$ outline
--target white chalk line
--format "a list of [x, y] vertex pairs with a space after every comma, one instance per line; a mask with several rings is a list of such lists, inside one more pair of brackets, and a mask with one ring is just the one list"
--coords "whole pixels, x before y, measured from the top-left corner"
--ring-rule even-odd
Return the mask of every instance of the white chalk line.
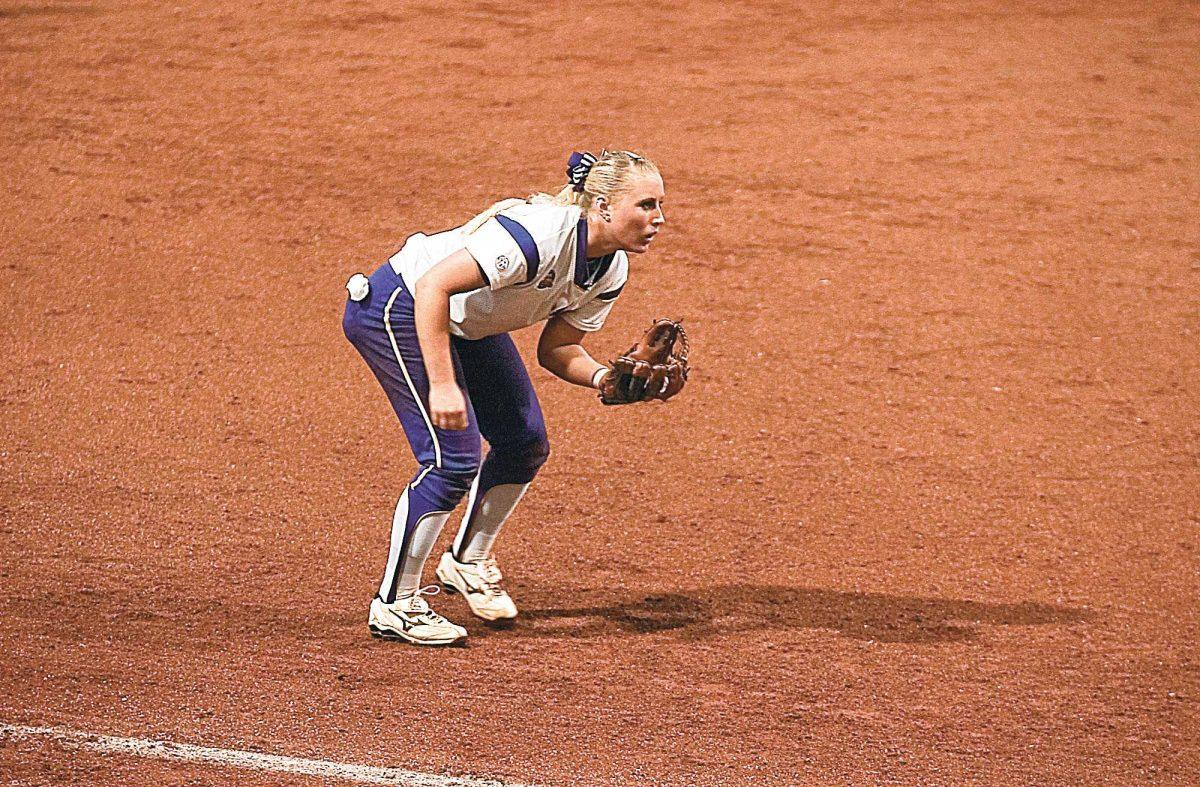
[[122, 754], [267, 771], [374, 784], [403, 785], [410, 787], [524, 787], [513, 783], [467, 777], [449, 777], [391, 767], [380, 767], [292, 757], [239, 750], [207, 747], [160, 740], [108, 736], [63, 728], [26, 726], [0, 723], [0, 738], [47, 737], [68, 745], [108, 754]]

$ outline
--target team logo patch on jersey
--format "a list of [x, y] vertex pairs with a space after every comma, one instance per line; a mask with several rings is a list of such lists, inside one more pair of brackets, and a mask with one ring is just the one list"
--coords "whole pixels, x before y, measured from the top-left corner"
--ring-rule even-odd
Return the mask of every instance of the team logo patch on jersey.
[[499, 255], [496, 261], [496, 267], [499, 272], [504, 272], [510, 267], [511, 262], [507, 256]]
[[536, 284], [536, 289], [542, 290], [550, 288], [554, 284], [556, 277], [556, 270], [551, 269], [547, 275]]

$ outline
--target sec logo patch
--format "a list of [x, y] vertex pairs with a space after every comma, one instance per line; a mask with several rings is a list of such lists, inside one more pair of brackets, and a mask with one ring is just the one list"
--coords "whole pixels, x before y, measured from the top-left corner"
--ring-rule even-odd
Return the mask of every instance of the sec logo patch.
[[500, 255], [496, 261], [496, 267], [498, 271], [503, 272], [507, 270], [510, 266], [511, 262], [506, 256]]

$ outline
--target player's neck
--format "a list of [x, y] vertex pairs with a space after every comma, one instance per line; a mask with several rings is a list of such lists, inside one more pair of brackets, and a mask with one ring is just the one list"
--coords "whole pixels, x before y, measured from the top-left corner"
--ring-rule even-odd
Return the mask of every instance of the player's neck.
[[615, 252], [621, 248], [609, 232], [609, 224], [594, 213], [590, 213], [587, 217], [587, 229], [588, 233], [586, 255], [589, 260], [605, 256]]

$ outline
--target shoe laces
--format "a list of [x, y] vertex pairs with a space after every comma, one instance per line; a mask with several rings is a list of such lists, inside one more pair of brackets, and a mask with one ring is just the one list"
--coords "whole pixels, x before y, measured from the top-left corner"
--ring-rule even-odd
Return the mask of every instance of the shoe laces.
[[409, 616], [419, 620], [422, 624], [449, 624], [448, 620], [431, 609], [423, 597], [437, 595], [442, 589], [437, 585], [432, 584], [417, 590], [412, 596], [406, 598], [402, 610]]
[[492, 596], [497, 596], [502, 595], [504, 591], [500, 588], [499, 584], [503, 578], [502, 574], [495, 558], [487, 558], [476, 563], [479, 576], [483, 584], [483, 589], [486, 594]]

